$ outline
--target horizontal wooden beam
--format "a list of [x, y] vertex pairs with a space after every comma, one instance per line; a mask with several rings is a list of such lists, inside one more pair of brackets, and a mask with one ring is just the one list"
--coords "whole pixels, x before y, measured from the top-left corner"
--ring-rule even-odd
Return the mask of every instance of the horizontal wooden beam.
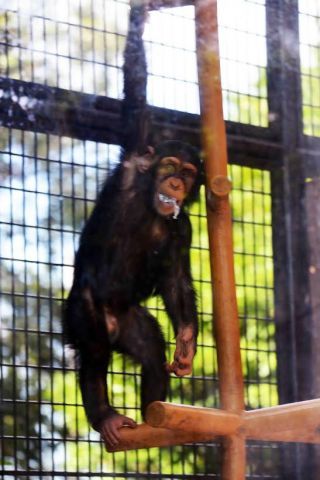
[[153, 428], [152, 426], [145, 424], [140, 424], [134, 429], [126, 427], [122, 428], [120, 431], [121, 438], [119, 444], [114, 448], [110, 448], [106, 447], [107, 451], [110, 452], [133, 450], [145, 448], [162, 447], [167, 447], [177, 445], [181, 445], [189, 443], [196, 443], [212, 441], [214, 436], [211, 432], [207, 434], [200, 433], [196, 431], [187, 431], [162, 428]]
[[148, 407], [147, 414], [147, 420], [149, 424], [142, 424], [133, 429], [124, 427], [120, 431], [121, 439], [116, 448], [106, 450], [113, 452], [158, 447], [165, 447], [190, 443], [199, 443], [212, 441], [216, 437], [225, 437], [229, 438], [239, 435], [249, 440], [285, 442], [320, 443], [320, 399], [307, 401], [248, 411], [238, 414], [228, 412], [223, 410], [174, 404], [163, 402], [155, 402]]
[[315, 443], [320, 443], [320, 399], [313, 400], [282, 405], [245, 412], [242, 416], [243, 420], [243, 430], [246, 437], [252, 439], [271, 441], [300, 442]]

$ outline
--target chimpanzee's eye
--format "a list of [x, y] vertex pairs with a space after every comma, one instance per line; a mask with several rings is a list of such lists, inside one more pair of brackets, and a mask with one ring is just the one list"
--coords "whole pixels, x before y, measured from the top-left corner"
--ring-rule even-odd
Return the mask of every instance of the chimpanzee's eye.
[[170, 164], [170, 163], [164, 166], [164, 167], [167, 174], [175, 174], [176, 172], [176, 166], [174, 164]]
[[167, 157], [160, 163], [159, 170], [160, 174], [165, 176], [168, 175], [172, 175], [176, 174], [177, 170], [179, 166], [179, 163], [178, 163], [169, 157]]

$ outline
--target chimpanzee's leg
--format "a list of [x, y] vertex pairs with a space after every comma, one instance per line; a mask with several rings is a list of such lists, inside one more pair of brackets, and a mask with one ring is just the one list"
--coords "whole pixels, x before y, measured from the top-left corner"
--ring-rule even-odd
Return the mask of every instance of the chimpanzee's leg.
[[117, 444], [119, 440], [119, 429], [123, 426], [136, 427], [135, 421], [125, 416], [118, 414], [109, 402], [107, 392], [107, 370], [111, 352], [113, 348], [113, 343], [118, 334], [118, 320], [106, 308], [93, 301], [91, 291], [87, 288], [82, 290], [73, 288], [67, 302], [64, 319], [64, 328], [66, 339], [76, 350], [79, 362], [79, 376], [84, 408], [88, 419], [91, 424], [101, 435], [107, 446], [111, 447]]
[[110, 354], [110, 348], [107, 329], [105, 324], [103, 307], [100, 308], [94, 304], [89, 289], [77, 289], [73, 288], [67, 301], [64, 319], [64, 329], [67, 336], [67, 342], [76, 349], [79, 366], [79, 379], [84, 407], [89, 421], [96, 430], [99, 430], [99, 426], [102, 420], [108, 415], [109, 411], [113, 411], [109, 403], [107, 394], [106, 377]]
[[169, 376], [166, 368], [165, 343], [163, 335], [156, 319], [144, 307], [136, 306], [131, 308], [125, 316], [119, 315], [120, 334], [114, 346], [117, 351], [128, 354], [136, 361], [142, 365], [141, 398], [141, 408], [143, 417], [145, 417], [146, 407], [152, 402], [158, 400], [164, 401], [166, 396], [169, 380]]
[[105, 346], [104, 352], [101, 351], [101, 339], [97, 340], [95, 346], [91, 344], [84, 348], [79, 349], [79, 380], [82, 396], [84, 406], [88, 420], [95, 430], [100, 431], [103, 420], [114, 411], [108, 401], [106, 378], [109, 359], [109, 352]]

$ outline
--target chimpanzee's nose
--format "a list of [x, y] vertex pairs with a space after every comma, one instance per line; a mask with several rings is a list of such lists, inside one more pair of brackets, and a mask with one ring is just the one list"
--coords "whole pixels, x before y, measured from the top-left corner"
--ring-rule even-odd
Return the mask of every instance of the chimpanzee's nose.
[[181, 183], [180, 179], [172, 177], [170, 180], [170, 187], [174, 190], [180, 190], [181, 188]]

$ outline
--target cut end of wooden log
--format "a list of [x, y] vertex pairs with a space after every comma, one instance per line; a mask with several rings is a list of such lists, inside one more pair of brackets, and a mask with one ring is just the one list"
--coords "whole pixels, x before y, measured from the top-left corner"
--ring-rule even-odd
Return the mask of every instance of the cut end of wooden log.
[[216, 175], [210, 182], [210, 187], [211, 191], [214, 195], [219, 197], [223, 197], [227, 196], [230, 192], [232, 187], [232, 184], [229, 178], [223, 175]]
[[155, 401], [148, 406], [146, 414], [147, 422], [147, 423], [153, 427], [158, 427], [162, 425], [165, 419], [166, 413], [165, 407], [164, 407], [163, 403], [159, 401]]

